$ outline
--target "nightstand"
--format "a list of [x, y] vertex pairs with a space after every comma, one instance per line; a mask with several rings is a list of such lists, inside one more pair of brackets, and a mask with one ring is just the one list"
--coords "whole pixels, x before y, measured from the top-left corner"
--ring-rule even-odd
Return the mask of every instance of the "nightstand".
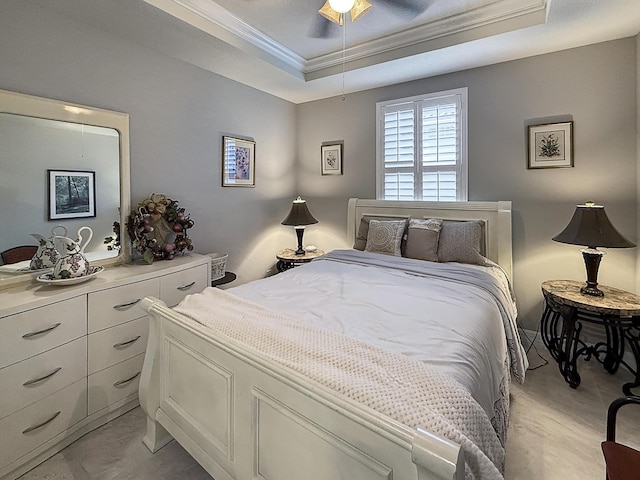
[[278, 272], [282, 272], [301, 264], [307, 263], [320, 256], [324, 255], [324, 250], [318, 250], [311, 252], [307, 252], [303, 255], [296, 255], [294, 250], [289, 248], [278, 252], [276, 255], [278, 261], [276, 265]]
[[[601, 363], [608, 372], [614, 374], [622, 364], [635, 375], [635, 381], [623, 385], [622, 389], [625, 395], [632, 395], [631, 389], [640, 386], [640, 296], [620, 289], [599, 285], [605, 296], [600, 297], [583, 294], [579, 291], [585, 282], [563, 280], [543, 281], [541, 288], [545, 299], [546, 307], [541, 320], [541, 330], [543, 342], [552, 356], [558, 362], [559, 369], [565, 380], [573, 388], [577, 388], [581, 380], [577, 370], [577, 359], [584, 355], [588, 361], [592, 356]], [[602, 325], [605, 329], [607, 341], [589, 345], [580, 339], [583, 321]], [[629, 345], [637, 364], [635, 369], [624, 361], [625, 342]]]

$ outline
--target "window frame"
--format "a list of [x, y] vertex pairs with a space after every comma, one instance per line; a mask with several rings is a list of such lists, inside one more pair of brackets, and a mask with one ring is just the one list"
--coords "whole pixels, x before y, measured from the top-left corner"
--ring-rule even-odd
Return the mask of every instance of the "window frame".
[[[376, 102], [376, 198], [385, 200], [385, 167], [384, 163], [385, 139], [384, 131], [385, 115], [389, 107], [407, 104], [413, 104], [414, 118], [421, 118], [420, 106], [424, 103], [433, 103], [444, 97], [455, 97], [460, 109], [459, 134], [458, 138], [459, 144], [459, 156], [455, 166], [456, 174], [456, 201], [467, 201], [468, 197], [468, 87], [453, 89], [380, 102]], [[413, 139], [414, 163], [412, 170], [414, 177], [414, 185], [417, 183], [421, 185], [422, 181], [423, 166], [420, 158], [416, 159], [422, 152], [422, 123], [415, 125]], [[422, 189], [418, 190], [414, 188], [414, 200], [422, 201]], [[430, 169], [438, 172], [438, 166]], [[442, 167], [442, 171], [451, 169], [447, 167]], [[420, 181], [416, 180], [419, 173]]]

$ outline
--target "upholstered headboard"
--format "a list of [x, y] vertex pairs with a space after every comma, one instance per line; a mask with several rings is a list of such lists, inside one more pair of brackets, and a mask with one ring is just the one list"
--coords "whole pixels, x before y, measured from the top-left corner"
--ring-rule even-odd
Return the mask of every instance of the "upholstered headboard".
[[512, 250], [511, 201], [483, 202], [434, 202], [412, 201], [392, 201], [350, 198], [348, 205], [347, 233], [350, 244], [354, 243], [360, 223], [360, 219], [364, 216], [378, 216], [424, 218], [439, 218], [445, 220], [481, 220], [485, 221], [484, 234], [485, 256], [500, 265], [512, 280]]

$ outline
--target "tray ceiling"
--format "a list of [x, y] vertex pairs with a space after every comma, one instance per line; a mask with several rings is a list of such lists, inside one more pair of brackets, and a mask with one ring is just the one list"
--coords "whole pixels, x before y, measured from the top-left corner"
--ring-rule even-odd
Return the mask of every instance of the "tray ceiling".
[[[387, 85], [635, 35], [640, 31], [640, 0], [410, 0], [421, 5], [421, 12], [417, 14], [391, 8], [389, 4], [408, 0], [369, 0], [374, 7], [357, 22], [346, 21], [346, 30], [332, 23], [327, 38], [315, 38], [322, 0], [91, 0], [32, 0], [36, 4], [182, 60], [295, 103], [299, 103]], [[346, 48], [343, 53], [343, 31]]]

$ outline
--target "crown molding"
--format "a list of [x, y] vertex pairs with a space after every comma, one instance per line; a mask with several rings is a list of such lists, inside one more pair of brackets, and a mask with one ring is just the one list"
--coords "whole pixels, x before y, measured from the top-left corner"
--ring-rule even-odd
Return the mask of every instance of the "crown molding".
[[142, 0], [145, 2], [243, 51], [255, 54], [264, 60], [298, 77], [302, 78], [307, 61], [302, 57], [232, 14], [213, 1], [209, 0]]
[[[400, 32], [376, 39], [366, 43], [347, 48], [344, 53], [346, 69], [358, 68], [438, 49], [476, 39], [544, 23], [547, 18], [549, 0], [499, 0], [490, 4], [431, 22]], [[306, 62], [303, 72], [307, 80], [325, 76], [327, 71], [343, 65], [343, 51], [316, 57]]]
[[345, 70], [351, 70], [426, 52], [514, 30], [525, 28], [544, 23], [547, 17], [550, 0], [499, 0], [397, 33], [339, 51], [309, 59], [304, 58], [232, 14], [212, 0], [144, 0], [144, 1], [241, 50], [255, 55], [273, 65], [297, 77], [307, 81], [333, 75], [342, 71], [343, 61]]

